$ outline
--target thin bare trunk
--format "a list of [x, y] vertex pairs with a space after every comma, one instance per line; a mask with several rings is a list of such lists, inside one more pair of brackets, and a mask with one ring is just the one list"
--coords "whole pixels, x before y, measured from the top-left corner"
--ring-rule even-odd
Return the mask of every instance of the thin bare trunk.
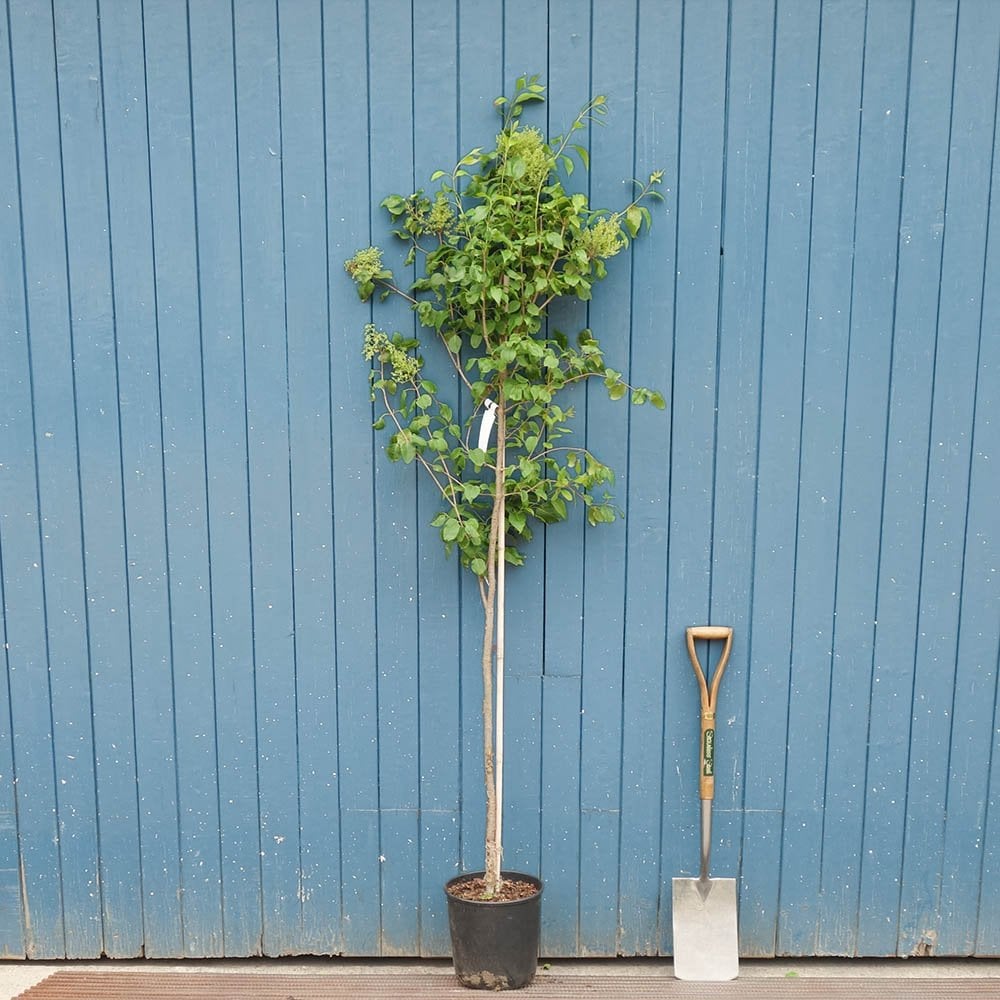
[[497, 440], [496, 487], [498, 514], [498, 528], [496, 540], [496, 582], [497, 586], [495, 608], [496, 659], [495, 668], [496, 679], [495, 740], [496, 747], [495, 758], [496, 812], [494, 852], [497, 858], [498, 888], [503, 855], [502, 839], [503, 819], [504, 734], [505, 600], [505, 540], [506, 536], [505, 493], [506, 472], [505, 453], [506, 429], [503, 390], [501, 385], [497, 408]]
[[[494, 498], [488, 546], [486, 587], [484, 595], [484, 628], [482, 661], [483, 683], [483, 721], [484, 775], [486, 798], [485, 874], [485, 892], [487, 896], [497, 895], [501, 886], [502, 834], [502, 701], [504, 565], [505, 489], [505, 427], [503, 390], [501, 385], [497, 408], [497, 456]], [[494, 717], [494, 648], [496, 657], [497, 685], [497, 713]]]
[[485, 610], [482, 668], [484, 689], [482, 709], [483, 715], [483, 743], [486, 804], [486, 895], [495, 895], [499, 887], [499, 858], [494, 856], [496, 840], [496, 819], [497, 815], [493, 737], [494, 720], [493, 715], [493, 641], [495, 599], [494, 580], [489, 587], [489, 595]]
[[495, 625], [496, 591], [496, 541], [498, 529], [498, 516], [497, 503], [495, 498], [491, 520], [487, 559], [487, 572], [486, 587], [483, 593], [484, 623], [482, 658], [483, 700], [482, 704], [484, 775], [486, 803], [485, 858], [485, 891], [487, 896], [496, 894], [499, 889], [500, 858], [495, 856], [497, 808], [494, 759], [493, 670], [493, 648]]

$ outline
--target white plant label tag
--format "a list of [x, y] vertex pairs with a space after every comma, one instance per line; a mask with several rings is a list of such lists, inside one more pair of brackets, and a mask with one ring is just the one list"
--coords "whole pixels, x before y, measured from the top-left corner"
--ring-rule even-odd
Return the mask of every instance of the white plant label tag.
[[496, 412], [497, 404], [493, 401], [489, 399], [484, 399], [484, 406], [485, 410], [480, 427], [478, 441], [478, 448], [484, 451], [488, 450], [490, 436], [496, 417]]

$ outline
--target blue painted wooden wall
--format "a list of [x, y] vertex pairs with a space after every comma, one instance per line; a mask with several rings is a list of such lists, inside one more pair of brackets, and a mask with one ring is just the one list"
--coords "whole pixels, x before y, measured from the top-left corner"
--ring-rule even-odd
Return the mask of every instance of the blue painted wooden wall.
[[[391, 242], [377, 200], [415, 187], [495, 131], [491, 100], [523, 72], [540, 72], [552, 91], [542, 116], [557, 132], [591, 93], [607, 93], [613, 116], [590, 136], [593, 202], [620, 204], [630, 178], [663, 168], [668, 196], [632, 257], [618, 257], [592, 305], [562, 309], [559, 324], [598, 330], [613, 364], [670, 395], [668, 413], [611, 405], [599, 390], [576, 399], [578, 431], [617, 468], [623, 522], [587, 531], [579, 515], [550, 531], [511, 579], [507, 863], [544, 876], [546, 955], [669, 954], [671, 878], [696, 868], [695, 688], [682, 641], [686, 624], [733, 624], [737, 643], [722, 693], [714, 870], [738, 875], [745, 954], [1000, 954], [1000, 744], [997, 711], [1000, 448], [1000, 196], [994, 202], [1000, 4], [987, 0], [238, 0], [6, 0], [0, 21], [0, 691], [0, 948], [6, 956], [435, 955], [447, 952], [442, 881], [481, 860], [476, 599], [428, 525], [435, 502], [410, 469], [389, 466], [374, 435], [359, 333], [368, 318], [341, 266], [360, 245]], [[388, 306], [379, 321], [407, 328], [413, 317]]]

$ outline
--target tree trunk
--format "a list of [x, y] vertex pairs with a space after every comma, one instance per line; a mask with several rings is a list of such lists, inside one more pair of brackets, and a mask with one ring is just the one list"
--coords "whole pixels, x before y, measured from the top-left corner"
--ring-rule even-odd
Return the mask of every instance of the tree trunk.
[[[498, 391], [496, 433], [496, 465], [494, 499], [491, 518], [487, 567], [487, 598], [484, 605], [484, 632], [482, 665], [484, 689], [483, 708], [484, 772], [486, 795], [485, 892], [487, 896], [497, 895], [501, 885], [502, 840], [502, 778], [503, 758], [502, 707], [504, 636], [505, 562], [505, 454], [506, 432], [503, 389], [502, 384]], [[496, 654], [496, 695], [497, 699], [496, 724], [494, 718], [494, 638]]]
[[496, 557], [495, 552], [496, 512], [495, 506], [490, 531], [490, 546], [487, 567], [487, 585], [484, 601], [484, 627], [482, 660], [483, 700], [482, 704], [484, 777], [486, 802], [485, 859], [485, 890], [487, 895], [495, 895], [499, 888], [499, 877], [500, 863], [497, 854], [496, 822], [497, 813], [494, 758], [493, 673], [493, 646], [496, 601], [495, 578]]

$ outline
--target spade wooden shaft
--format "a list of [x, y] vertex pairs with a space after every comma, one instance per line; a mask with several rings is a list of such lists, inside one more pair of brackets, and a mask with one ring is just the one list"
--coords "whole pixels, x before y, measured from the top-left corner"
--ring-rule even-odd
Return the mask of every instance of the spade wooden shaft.
[[[701, 803], [701, 859], [699, 879], [701, 886], [707, 887], [710, 860], [712, 817], [712, 801], [714, 797], [714, 775], [715, 719], [719, 686], [731, 652], [733, 629], [729, 627], [711, 626], [695, 626], [686, 629], [688, 653], [699, 685], [701, 709], [699, 779], [699, 788]], [[725, 640], [724, 648], [709, 685], [698, 658], [695, 643], [698, 639], [709, 640]]]

